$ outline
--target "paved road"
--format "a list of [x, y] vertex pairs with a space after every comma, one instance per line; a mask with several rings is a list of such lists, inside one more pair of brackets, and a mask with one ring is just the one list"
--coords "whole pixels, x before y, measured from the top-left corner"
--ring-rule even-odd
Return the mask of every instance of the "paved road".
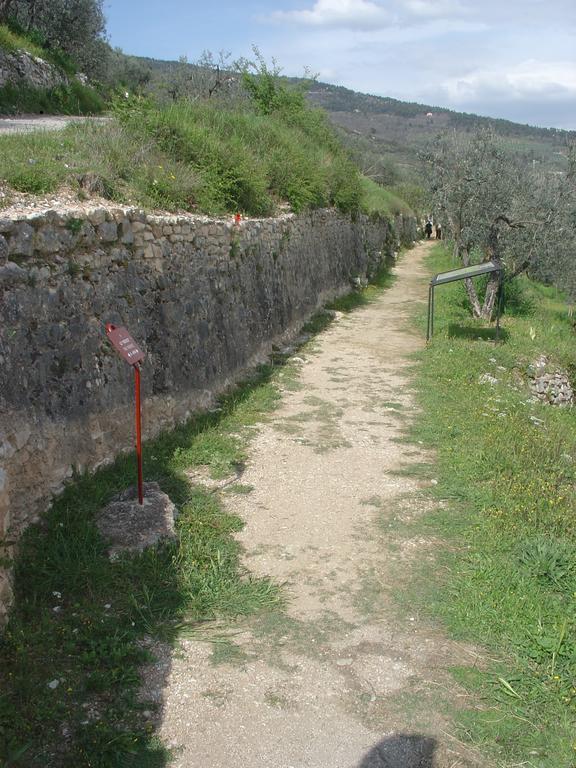
[[71, 116], [42, 116], [32, 115], [27, 116], [8, 118], [0, 118], [0, 134], [27, 133], [40, 130], [60, 130], [72, 123], [87, 120], [101, 122], [106, 122], [109, 118], [102, 118]]

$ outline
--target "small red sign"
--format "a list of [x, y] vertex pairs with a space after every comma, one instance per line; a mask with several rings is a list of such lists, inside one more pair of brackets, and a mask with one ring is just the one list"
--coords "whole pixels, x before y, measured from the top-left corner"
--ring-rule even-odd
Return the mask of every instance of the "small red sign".
[[136, 364], [144, 359], [145, 355], [135, 341], [124, 327], [117, 327], [111, 324], [106, 324], [106, 333], [109, 340], [116, 350], [125, 361], [132, 365]]

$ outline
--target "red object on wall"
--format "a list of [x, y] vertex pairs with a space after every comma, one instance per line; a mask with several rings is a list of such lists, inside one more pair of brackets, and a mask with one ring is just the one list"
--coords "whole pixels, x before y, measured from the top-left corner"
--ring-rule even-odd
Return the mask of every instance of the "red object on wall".
[[144, 352], [140, 349], [135, 341], [125, 327], [118, 327], [111, 324], [106, 324], [106, 332], [108, 338], [116, 350], [126, 362], [132, 365], [143, 360], [145, 356]]
[[139, 363], [144, 359], [145, 355], [128, 331], [123, 327], [117, 327], [112, 324], [106, 324], [106, 334], [111, 343], [121, 357], [133, 367], [135, 378], [135, 409], [136, 443], [138, 490], [139, 505], [143, 505], [143, 485], [141, 411], [141, 375]]

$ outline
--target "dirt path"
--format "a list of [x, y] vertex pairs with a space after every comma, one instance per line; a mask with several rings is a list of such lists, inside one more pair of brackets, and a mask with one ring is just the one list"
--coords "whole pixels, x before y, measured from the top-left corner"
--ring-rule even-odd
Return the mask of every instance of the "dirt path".
[[38, 131], [48, 131], [61, 130], [67, 126], [74, 122], [79, 122], [88, 120], [92, 122], [104, 122], [109, 118], [101, 118], [70, 116], [51, 116], [29, 115], [9, 118], [7, 117], [0, 117], [0, 134], [27, 133]]
[[450, 665], [474, 663], [474, 649], [452, 642], [415, 613], [400, 611], [392, 595], [403, 588], [413, 559], [427, 557], [434, 542], [408, 534], [400, 522], [420, 512], [430, 503], [422, 493], [422, 482], [398, 471], [431, 458], [399, 440], [414, 404], [408, 377], [409, 355], [424, 344], [407, 323], [415, 301], [425, 301], [427, 277], [422, 261], [429, 244], [421, 244], [404, 256], [395, 270], [399, 280], [372, 305], [340, 318], [301, 355], [301, 389], [284, 394], [282, 405], [270, 424], [264, 425], [250, 448], [251, 459], [241, 482], [254, 487], [250, 494], [229, 496], [229, 505], [247, 521], [242, 535], [248, 569], [285, 583], [290, 600], [285, 612], [250, 621], [220, 645], [185, 639], [175, 654], [156, 667], [165, 674], [160, 737], [176, 748], [175, 766], [189, 768], [377, 768], [461, 768], [486, 764], [454, 738], [449, 709], [460, 705], [462, 696], [446, 670]]

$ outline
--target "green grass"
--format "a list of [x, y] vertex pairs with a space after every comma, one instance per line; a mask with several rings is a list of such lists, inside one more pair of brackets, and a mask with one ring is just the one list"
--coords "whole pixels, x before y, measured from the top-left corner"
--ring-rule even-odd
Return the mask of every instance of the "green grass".
[[407, 203], [391, 191], [385, 188], [366, 177], [362, 177], [361, 181], [362, 193], [362, 210], [366, 213], [371, 214], [394, 215], [398, 214], [415, 215]]
[[[40, 524], [29, 529], [22, 539], [16, 569], [16, 605], [0, 645], [0, 765], [27, 768], [62, 766], [112, 768], [116, 766], [165, 766], [168, 752], [157, 742], [141, 711], [154, 709], [154, 703], [138, 700], [139, 667], [150, 657], [141, 640], [149, 636], [171, 641], [183, 626], [187, 632], [198, 631], [209, 620], [249, 614], [277, 606], [281, 599], [279, 589], [266, 580], [249, 576], [239, 565], [240, 547], [232, 535], [242, 527], [241, 519], [224, 511], [217, 495], [197, 486], [190, 487], [183, 471], [190, 466], [207, 465], [214, 475], [228, 474], [244, 460], [250, 426], [263, 419], [279, 399], [276, 381], [282, 369], [262, 368], [256, 379], [221, 401], [221, 412], [200, 414], [186, 425], [144, 446], [144, 478], [157, 481], [179, 507], [178, 542], [110, 563], [94, 523], [94, 515], [115, 493], [134, 482], [133, 457], [120, 457], [112, 467], [74, 480]], [[47, 685], [54, 680], [60, 681], [54, 690]]]
[[46, 53], [42, 47], [29, 38], [6, 25], [0, 23], [0, 49], [11, 53], [23, 50], [32, 55], [41, 58], [46, 58]]
[[[574, 409], [561, 409], [530, 402], [526, 373], [527, 365], [541, 354], [548, 354], [555, 365], [576, 371], [576, 338], [558, 292], [522, 278], [517, 289], [509, 292], [508, 314], [504, 315], [505, 341], [499, 344], [480, 336], [485, 325], [469, 318], [463, 286], [453, 283], [436, 291], [436, 329], [433, 341], [419, 357], [415, 373], [422, 411], [411, 436], [436, 451], [438, 484], [430, 492], [450, 503], [416, 524], [449, 541], [432, 568], [424, 566], [411, 591], [412, 600], [442, 617], [455, 637], [487, 646], [488, 670], [455, 669], [458, 679], [480, 695], [480, 708], [460, 715], [463, 735], [493, 754], [499, 766], [526, 765], [535, 768], [572, 768], [576, 762], [576, 420]], [[451, 267], [450, 257], [438, 246], [429, 261], [431, 273]], [[499, 379], [494, 386], [478, 382], [484, 372]], [[424, 328], [423, 312], [418, 323]]]
[[16, 21], [12, 20], [6, 24], [0, 24], [0, 48], [7, 52], [12, 53], [23, 50], [32, 55], [43, 59], [69, 75], [74, 75], [77, 71], [74, 63], [70, 57], [62, 50], [49, 45], [41, 33], [36, 30], [26, 32]]
[[78, 189], [80, 176], [89, 172], [98, 177], [103, 194], [112, 201], [172, 211], [185, 210], [216, 214], [239, 211], [256, 217], [274, 214], [279, 203], [288, 202], [294, 212], [333, 205], [344, 212], [354, 213], [364, 207], [372, 212], [389, 212], [384, 190], [370, 188], [370, 203], [365, 205], [366, 186], [359, 173], [333, 135], [321, 115], [312, 110], [306, 110], [299, 116], [261, 115], [249, 108], [228, 109], [218, 104], [181, 102], [164, 108], [137, 99], [117, 102], [114, 119], [103, 125], [72, 125], [57, 134], [40, 133], [0, 137], [0, 176], [16, 191], [37, 194], [54, 192], [63, 185]]

